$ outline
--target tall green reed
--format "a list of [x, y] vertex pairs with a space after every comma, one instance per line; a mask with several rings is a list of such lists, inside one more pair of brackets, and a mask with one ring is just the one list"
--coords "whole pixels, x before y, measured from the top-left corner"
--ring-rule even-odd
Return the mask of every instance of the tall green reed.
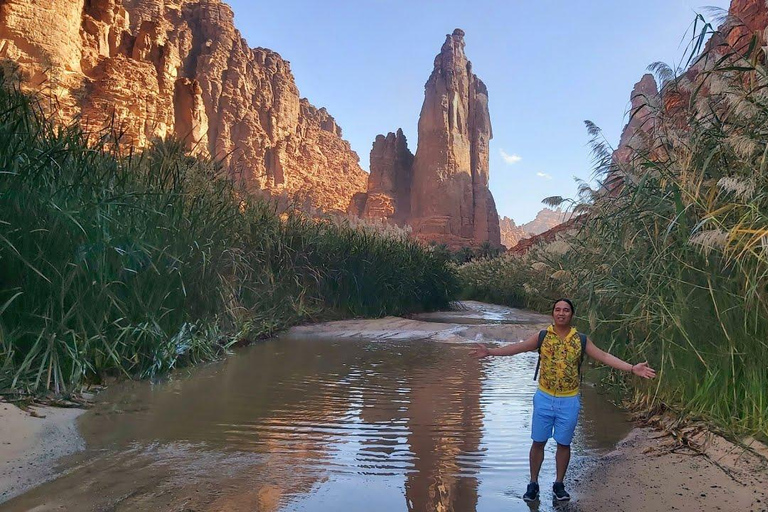
[[[749, 34], [730, 46], [726, 34], [703, 48], [704, 38], [697, 35], [692, 51], [692, 71], [676, 74], [666, 66], [654, 65], [661, 82], [661, 98], [645, 98], [651, 127], [638, 143], [630, 161], [617, 161], [596, 126], [589, 124], [596, 161], [596, 176], [609, 186], [586, 193], [578, 211], [587, 213], [570, 234], [554, 244], [568, 244], [564, 252], [541, 246], [522, 258], [509, 258], [509, 265], [526, 274], [522, 286], [526, 306], [540, 306], [558, 295], [572, 296], [597, 342], [628, 359], [647, 359], [660, 370], [658, 379], [651, 383], [634, 382], [637, 400], [650, 405], [665, 403], [695, 417], [701, 417], [731, 432], [768, 434], [768, 236], [768, 72], [765, 51]], [[493, 273], [483, 279], [493, 284]]]
[[254, 340], [301, 321], [357, 315], [386, 315], [446, 306], [455, 289], [455, 276], [443, 257], [411, 241], [357, 228], [339, 221], [310, 219], [298, 211], [278, 211], [275, 204], [236, 188], [216, 161], [188, 155], [178, 140], [157, 141], [141, 153], [124, 149], [110, 132], [85, 134], [77, 125], [63, 127], [52, 124], [34, 99], [5, 81], [0, 89], [0, 388], [22, 391], [67, 393], [86, 382], [98, 381], [109, 375], [144, 377], [168, 371], [177, 366], [215, 358], [230, 345]]

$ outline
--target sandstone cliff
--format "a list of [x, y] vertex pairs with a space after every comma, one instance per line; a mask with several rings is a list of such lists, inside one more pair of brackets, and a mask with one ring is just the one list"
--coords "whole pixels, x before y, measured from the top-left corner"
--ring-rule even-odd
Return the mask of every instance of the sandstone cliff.
[[487, 241], [495, 245], [500, 245], [499, 222], [494, 200], [489, 189], [489, 144], [492, 134], [488, 104], [488, 93], [485, 85], [472, 71], [472, 67], [464, 52], [464, 32], [457, 28], [446, 40], [435, 60], [433, 71], [425, 86], [425, 98], [418, 124], [418, 146], [414, 160], [410, 223], [415, 233], [422, 238], [457, 244], [470, 240], [479, 243]]
[[768, 40], [768, 5], [765, 0], [732, 0], [726, 21], [704, 46], [703, 58], [698, 59], [680, 76], [663, 84], [660, 91], [653, 76], [647, 73], [634, 87], [630, 97], [629, 120], [622, 132], [619, 144], [612, 155], [612, 168], [604, 184], [607, 193], [615, 192], [624, 180], [623, 169], [636, 155], [641, 154], [654, 160], [665, 158], [662, 148], [656, 147], [653, 141], [657, 127], [664, 122], [675, 129], [686, 130], [688, 126], [687, 111], [692, 95], [692, 91], [697, 90], [700, 96], [710, 94], [710, 84], [705, 80], [706, 72], [717, 63], [721, 67], [734, 55], [744, 54], [750, 47], [755, 37], [758, 45], [765, 45]]
[[407, 148], [402, 132], [377, 137], [371, 153], [371, 172], [367, 193], [356, 196], [349, 207], [350, 213], [365, 217], [387, 219], [398, 224], [410, 224], [416, 237], [425, 241], [443, 243], [453, 247], [489, 242], [494, 245], [500, 245], [499, 217], [489, 187], [489, 142], [492, 136], [486, 87], [473, 73], [464, 52], [464, 32], [457, 28], [446, 40], [435, 60], [433, 70], [425, 86], [425, 98], [419, 119], [417, 151], [414, 158]]
[[300, 97], [288, 62], [271, 50], [250, 47], [234, 27], [232, 10], [219, 0], [3, 0], [0, 4], [0, 59], [17, 62], [29, 88], [44, 91], [53, 101], [61, 122], [70, 122], [78, 116], [88, 130], [101, 130], [106, 124], [122, 136], [121, 143], [143, 148], [151, 139], [176, 136], [195, 151], [224, 159], [250, 187], [309, 198], [315, 206], [328, 210], [345, 210], [353, 194], [365, 190], [367, 175], [359, 166], [358, 157], [341, 137], [341, 130], [326, 110], [316, 108]]
[[564, 233], [572, 229], [577, 228], [584, 219], [583, 215], [582, 217], [571, 217], [566, 221], [555, 226], [545, 231], [521, 240], [515, 245], [509, 248], [509, 252], [517, 254], [524, 254], [533, 248], [538, 245], [544, 245], [552, 242], [556, 239], [558, 234]]
[[570, 212], [565, 212], [559, 209], [554, 210], [548, 208], [544, 208], [538, 212], [535, 218], [531, 221], [521, 225], [521, 228], [531, 235], [537, 235], [553, 228], [567, 221], [572, 216]]
[[407, 223], [411, 209], [411, 191], [413, 155], [407, 147], [407, 141], [400, 128], [396, 133], [390, 132], [386, 137], [378, 134], [370, 154], [370, 172], [368, 180], [367, 192], [356, 194], [350, 206], [349, 212], [364, 218], [388, 219], [399, 225]]
[[612, 156], [614, 167], [605, 181], [604, 185], [609, 193], [619, 189], [623, 180], [622, 167], [630, 163], [635, 152], [648, 149], [648, 142], [656, 127], [656, 111], [659, 93], [655, 79], [652, 74], [645, 74], [640, 81], [635, 84], [630, 96], [629, 120], [622, 132], [619, 144]]
[[514, 220], [507, 217], [502, 217], [500, 221], [501, 243], [509, 249], [514, 247], [524, 240], [546, 232], [568, 221], [571, 217], [571, 212], [564, 212], [559, 209], [556, 210], [545, 208], [538, 212], [533, 221], [517, 226]]
[[508, 248], [514, 247], [519, 241], [531, 235], [521, 227], [517, 225], [513, 219], [512, 219], [505, 216], [500, 218], [500, 234], [501, 244]]

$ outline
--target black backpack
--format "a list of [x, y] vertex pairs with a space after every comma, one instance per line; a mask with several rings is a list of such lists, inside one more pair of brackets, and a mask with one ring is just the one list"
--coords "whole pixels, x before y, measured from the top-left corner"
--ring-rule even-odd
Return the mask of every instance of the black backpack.
[[[540, 364], [540, 350], [547, 333], [547, 330], [540, 330], [538, 338], [537, 351], [539, 355], [533, 379], [535, 381], [538, 375]], [[581, 343], [581, 350], [578, 369], [580, 380], [581, 378], [581, 365], [583, 361], [586, 350], [587, 340], [587, 336], [582, 333], [578, 333]]]

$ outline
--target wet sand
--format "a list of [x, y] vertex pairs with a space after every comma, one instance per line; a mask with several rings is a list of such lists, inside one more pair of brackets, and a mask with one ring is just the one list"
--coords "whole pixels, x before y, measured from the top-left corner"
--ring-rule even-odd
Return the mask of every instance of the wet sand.
[[55, 462], [62, 457], [84, 449], [84, 443], [78, 431], [74, 420], [86, 410], [74, 408], [36, 407], [27, 412], [10, 403], [0, 401], [0, 504], [56, 476]]
[[[768, 459], [711, 434], [700, 434], [702, 445], [700, 451], [680, 446], [673, 437], [653, 428], [635, 428], [626, 439], [620, 443], [614, 451], [600, 458], [570, 485], [578, 489], [578, 510], [583, 512], [604, 511], [661, 512], [678, 510], [760, 512], [768, 511]], [[766, 451], [765, 445], [753, 444], [752, 448], [762, 452]]]
[[376, 341], [394, 341], [427, 340], [449, 343], [465, 343], [470, 340], [485, 343], [505, 343], [518, 342], [550, 324], [551, 317], [533, 312], [500, 306], [495, 306], [473, 301], [465, 301], [459, 304], [462, 309], [453, 311], [415, 314], [409, 318], [387, 317], [376, 319], [360, 319], [344, 320], [293, 327], [277, 337], [281, 338], [322, 339], [362, 339]]

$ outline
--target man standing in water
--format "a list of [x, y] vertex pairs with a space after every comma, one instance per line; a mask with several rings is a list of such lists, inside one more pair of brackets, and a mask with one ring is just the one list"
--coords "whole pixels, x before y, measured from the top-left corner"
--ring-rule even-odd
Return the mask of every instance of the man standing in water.
[[[554, 303], [552, 313], [554, 322], [543, 334], [541, 341], [539, 332], [525, 340], [499, 348], [489, 348], [479, 343], [473, 354], [478, 357], [497, 356], [511, 356], [524, 352], [540, 350], [540, 372], [538, 389], [533, 397], [532, 442], [530, 453], [530, 480], [523, 498], [527, 502], [536, 501], [539, 496], [538, 476], [544, 457], [544, 448], [549, 438], [553, 437], [557, 443], [556, 458], [556, 480], [552, 486], [555, 500], [565, 501], [570, 499], [563, 482], [570, 459], [570, 447], [581, 406], [579, 393], [582, 346], [581, 336], [571, 324], [575, 310], [572, 302], [568, 299], [559, 299]], [[633, 365], [597, 348], [587, 337], [585, 354], [607, 365], [617, 369], [630, 372], [642, 378], [655, 378], [655, 371], [645, 362]]]

